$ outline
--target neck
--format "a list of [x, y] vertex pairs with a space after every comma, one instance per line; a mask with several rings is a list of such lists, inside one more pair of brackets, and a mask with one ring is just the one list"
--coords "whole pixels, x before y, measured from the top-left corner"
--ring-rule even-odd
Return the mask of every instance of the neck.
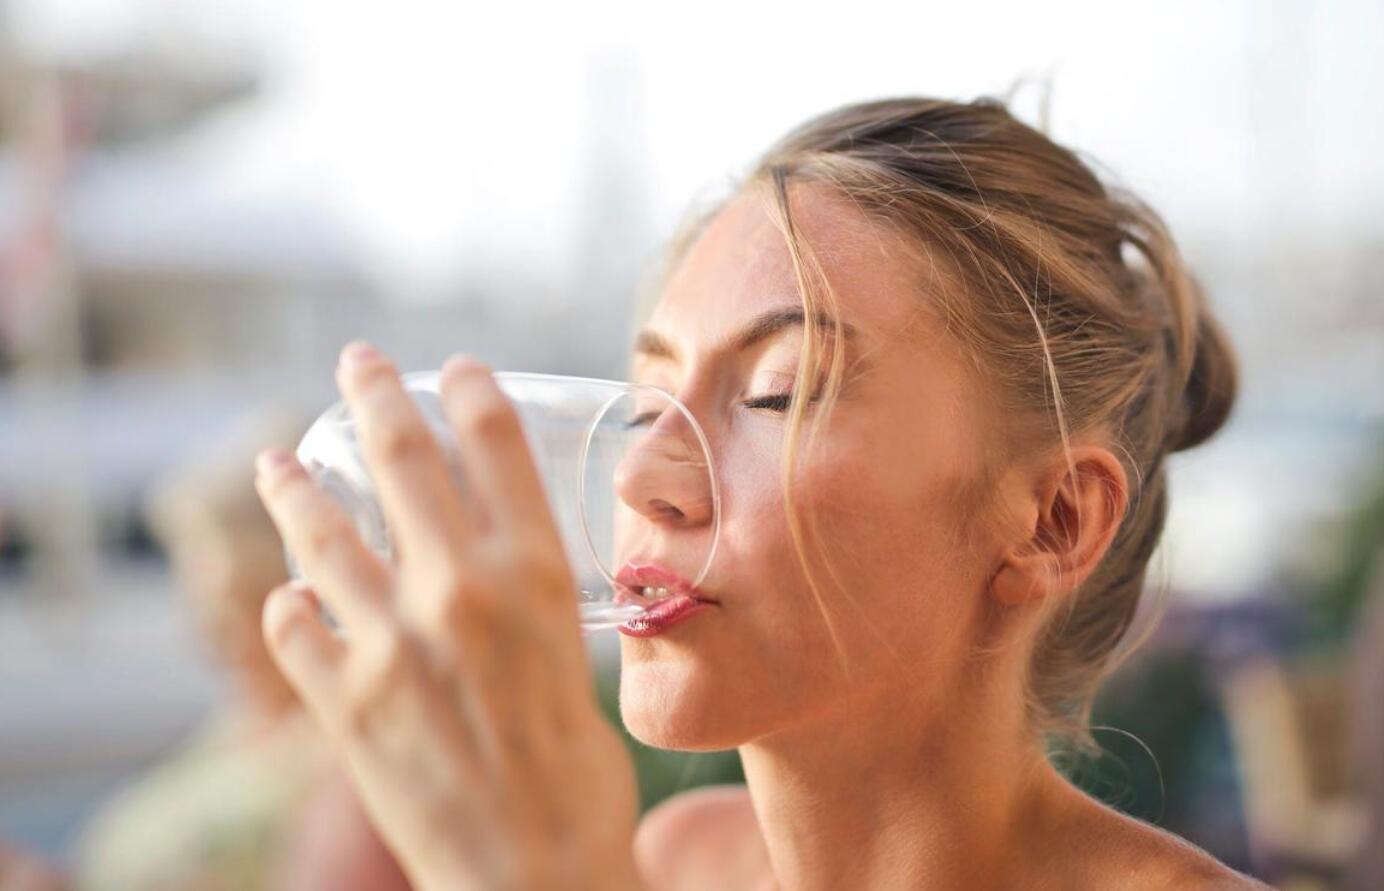
[[832, 719], [774, 734], [740, 748], [747, 782], [780, 889], [872, 887], [984, 888], [1009, 886], [1018, 877], [1004, 865], [1023, 862], [1038, 836], [1069, 787], [1048, 763], [1026, 723], [1021, 702], [1006, 702], [982, 689], [959, 690], [945, 707], [900, 704], [897, 699], [864, 704]]

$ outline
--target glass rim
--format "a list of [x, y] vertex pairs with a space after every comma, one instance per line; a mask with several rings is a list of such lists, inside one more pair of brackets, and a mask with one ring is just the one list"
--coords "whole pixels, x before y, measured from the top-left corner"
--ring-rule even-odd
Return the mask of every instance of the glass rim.
[[610, 397], [596, 414], [588, 428], [579, 453], [578, 464], [581, 470], [578, 481], [578, 497], [583, 538], [595, 566], [613, 587], [620, 584], [610, 574], [596, 552], [589, 527], [586, 509], [586, 467], [589, 448], [601, 421], [615, 404], [630, 393], [642, 388], [658, 392], [683, 415], [696, 436], [705, 456], [712, 503], [711, 543], [706, 556], [691, 585], [695, 588], [704, 580], [713, 562], [718, 548], [721, 522], [721, 503], [715, 463], [709, 443], [700, 424], [683, 403], [665, 389], [648, 384], [609, 382], [619, 384], [624, 390]]
[[[613, 590], [620, 584], [611, 574], [596, 551], [587, 515], [586, 500], [586, 466], [591, 444], [601, 422], [618, 401], [633, 392], [651, 390], [658, 393], [677, 409], [688, 422], [705, 456], [712, 504], [711, 544], [701, 567], [691, 584], [695, 588], [704, 580], [712, 565], [719, 546], [721, 519], [721, 503], [718, 476], [710, 444], [701, 425], [688, 408], [667, 389], [651, 384], [600, 378], [540, 372], [508, 371], [492, 371], [492, 376], [500, 380], [528, 380], [593, 385], [616, 390], [593, 416], [589, 424], [579, 452], [578, 500], [583, 542], [594, 565]], [[400, 377], [405, 384], [416, 382], [440, 382], [441, 369], [404, 372]]]

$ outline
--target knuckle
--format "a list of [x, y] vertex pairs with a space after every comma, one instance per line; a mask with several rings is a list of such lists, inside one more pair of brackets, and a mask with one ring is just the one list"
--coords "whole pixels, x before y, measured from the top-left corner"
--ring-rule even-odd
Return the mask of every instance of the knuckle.
[[471, 582], [458, 577], [456, 580], [443, 582], [434, 589], [432, 596], [425, 599], [420, 606], [420, 617], [425, 628], [453, 629], [460, 626], [465, 620], [464, 605], [470, 597]]
[[442, 599], [442, 620], [452, 629], [486, 629], [491, 632], [508, 621], [512, 605], [506, 602], [508, 592], [498, 590], [494, 587], [475, 584], [468, 584], [463, 587], [449, 590]]
[[517, 531], [506, 540], [500, 540], [493, 543], [494, 552], [491, 559], [499, 566], [522, 566], [526, 588], [567, 591], [573, 586], [571, 568], [567, 562], [560, 538], [545, 529], [534, 528]]
[[541, 763], [543, 745], [548, 739], [536, 739], [531, 727], [519, 722], [506, 722], [499, 722], [495, 732], [500, 749], [506, 753], [506, 758], [513, 763], [525, 765], [537, 762]]
[[303, 620], [302, 611], [293, 604], [285, 602], [285, 598], [289, 596], [290, 585], [282, 585], [272, 590], [266, 599], [266, 607], [262, 616], [263, 635], [272, 650], [283, 650], [300, 627]]
[[518, 418], [512, 407], [504, 397], [498, 393], [488, 395], [480, 399], [468, 409], [463, 420], [464, 427], [473, 437], [481, 439], [500, 439], [512, 436], [518, 432], [519, 428]]
[[395, 425], [381, 432], [378, 443], [378, 453], [383, 460], [396, 463], [411, 460], [431, 446], [431, 434], [421, 423], [405, 423]]
[[362, 648], [358, 655], [351, 685], [345, 703], [344, 716], [348, 730], [359, 735], [368, 734], [383, 710], [385, 702], [409, 681], [414, 660], [414, 653], [410, 639], [397, 630], [377, 633], [369, 646]]
[[399, 583], [403, 589], [416, 592], [416, 596], [406, 597], [404, 603], [417, 627], [422, 630], [454, 627], [463, 604], [477, 583], [477, 576], [468, 565], [459, 562], [448, 561], [441, 565], [411, 566], [405, 561]]
[[455, 579], [441, 591], [435, 602], [433, 620], [453, 634], [468, 640], [476, 637], [493, 638], [505, 636], [522, 621], [521, 602], [524, 596], [519, 586], [504, 583], [502, 573], [474, 571], [468, 575]]
[[354, 527], [343, 517], [335, 513], [330, 513], [313, 526], [307, 534], [303, 549], [305, 557], [316, 562], [326, 562], [342, 549], [355, 533]]

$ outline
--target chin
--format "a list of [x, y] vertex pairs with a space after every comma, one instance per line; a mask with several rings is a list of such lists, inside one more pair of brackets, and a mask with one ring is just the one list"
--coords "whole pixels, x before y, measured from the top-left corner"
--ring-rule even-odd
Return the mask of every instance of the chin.
[[751, 736], [740, 732], [733, 711], [734, 693], [720, 685], [710, 672], [692, 662], [646, 660], [626, 658], [621, 670], [619, 702], [622, 721], [630, 734], [644, 744], [661, 749], [688, 751], [711, 751], [735, 748]]

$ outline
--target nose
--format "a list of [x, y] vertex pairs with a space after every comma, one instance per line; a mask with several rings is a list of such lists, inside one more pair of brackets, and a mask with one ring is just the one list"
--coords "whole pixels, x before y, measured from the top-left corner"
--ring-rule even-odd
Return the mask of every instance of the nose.
[[682, 412], [670, 406], [662, 412], [649, 428], [644, 429], [616, 466], [614, 484], [618, 497], [633, 510], [653, 522], [676, 528], [689, 528], [710, 523], [714, 515], [711, 467], [696, 432]]

